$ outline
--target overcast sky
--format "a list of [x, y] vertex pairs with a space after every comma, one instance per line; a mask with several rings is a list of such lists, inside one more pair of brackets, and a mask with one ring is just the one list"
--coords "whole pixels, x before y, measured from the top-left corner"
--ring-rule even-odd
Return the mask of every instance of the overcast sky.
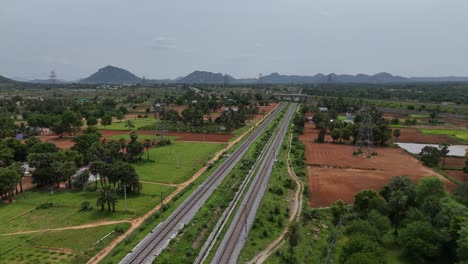
[[194, 70], [204, 70], [231, 74], [235, 77], [256, 77], [260, 73], [266, 74], [273, 73], [311, 75], [318, 73], [362, 73], [373, 74], [384, 71], [405, 76], [440, 76], [451, 75], [468, 76], [468, 1], [464, 0], [229, 0], [139, 0], [135, 1], [107, 0], [2, 0], [0, 7], [0, 74], [9, 77], [46, 78], [53, 68], [60, 79], [72, 80], [86, 77], [102, 67], [109, 65], [125, 68], [137, 75], [149, 78], [172, 78], [190, 73]]

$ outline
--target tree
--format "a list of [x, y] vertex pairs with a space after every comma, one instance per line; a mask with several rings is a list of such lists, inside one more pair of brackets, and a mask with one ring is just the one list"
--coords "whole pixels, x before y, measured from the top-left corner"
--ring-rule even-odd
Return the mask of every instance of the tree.
[[385, 234], [386, 232], [390, 230], [391, 226], [390, 221], [387, 216], [381, 215], [378, 211], [374, 210], [371, 210], [368, 215], [368, 222], [370, 223], [379, 230], [381, 236]]
[[17, 170], [16, 170], [12, 168], [0, 168], [0, 192], [1, 198], [4, 198], [4, 193], [8, 196], [9, 203], [12, 203], [14, 194], [14, 191], [16, 188], [21, 179], [20, 175]]
[[120, 121], [121, 122], [124, 118], [124, 113], [120, 111], [117, 111], [115, 115], [116, 119]]
[[439, 163], [440, 157], [440, 153], [438, 148], [430, 146], [425, 146], [421, 151], [419, 154], [420, 156], [421, 161], [426, 165], [429, 166], [435, 166]]
[[445, 186], [444, 182], [435, 176], [429, 176], [431, 177], [426, 177], [420, 180], [416, 186], [416, 203], [420, 205], [422, 204], [424, 200], [431, 196], [433, 196], [439, 199], [445, 196], [446, 195], [445, 190]]
[[445, 161], [447, 156], [450, 151], [449, 149], [450, 145], [451, 144], [443, 143], [439, 145], [439, 149], [440, 155], [443, 159], [442, 170], [445, 166]]
[[65, 132], [70, 133], [75, 131], [81, 127], [82, 123], [81, 116], [77, 113], [70, 111], [65, 111], [60, 117], [60, 119], [53, 124], [52, 129], [56, 134], [61, 134]]
[[440, 198], [435, 196], [430, 196], [426, 198], [422, 201], [421, 208], [423, 211], [429, 217], [431, 224], [434, 224], [434, 219], [441, 209], [441, 205]]
[[331, 133], [331, 136], [333, 140], [333, 142], [337, 142], [335, 141], [338, 140], [341, 136], [340, 129], [338, 128], [334, 128]]
[[384, 263], [383, 258], [383, 254], [382, 249], [377, 242], [370, 239], [367, 235], [363, 234], [357, 234], [353, 236], [344, 244], [340, 258], [340, 263], [346, 263], [350, 258], [352, 262], [351, 256], [355, 254], [364, 253], [372, 254], [374, 262], [372, 263]]
[[398, 228], [401, 220], [404, 215], [408, 209], [408, 198], [403, 191], [398, 190], [391, 192], [388, 203], [390, 207], [391, 213], [395, 227], [394, 233], [397, 237], [398, 235]]
[[151, 140], [149, 139], [145, 139], [144, 146], [147, 152], [147, 160], [149, 160], [149, 150], [151, 147]]
[[428, 258], [432, 258], [440, 256], [442, 248], [442, 237], [439, 231], [432, 226], [429, 222], [425, 221], [418, 221], [410, 223], [405, 227], [401, 230], [400, 235], [398, 239], [398, 243], [402, 248], [405, 254], [420, 262], [426, 262]]
[[398, 138], [401, 134], [400, 129], [394, 129], [393, 131], [393, 135], [395, 138], [395, 142], [398, 142]]
[[96, 117], [92, 116], [91, 116], [87, 118], [87, 126], [93, 126], [97, 125], [98, 121]]
[[293, 221], [289, 226], [287, 235], [288, 239], [289, 248], [290, 252], [290, 263], [292, 263], [294, 252], [295, 247], [298, 245], [301, 238], [300, 233], [300, 228], [299, 224], [295, 221]]
[[105, 127], [112, 124], [112, 117], [109, 115], [108, 114], [104, 115], [101, 119], [101, 125], [103, 125]]
[[339, 201], [334, 202], [331, 207], [332, 217], [332, 222], [336, 225], [340, 224], [343, 218], [348, 212], [349, 211], [347, 205], [341, 200], [337, 200]]
[[371, 209], [369, 205], [370, 201], [375, 198], [378, 198], [378, 195], [376, 191], [372, 190], [363, 190], [354, 195], [354, 200], [353, 209], [361, 216], [366, 218], [368, 213]]
[[346, 127], [342, 129], [342, 139], [346, 141], [349, 141], [351, 136], [351, 132], [349, 128]]
[[407, 201], [410, 206], [414, 203], [416, 194], [415, 189], [416, 186], [409, 177], [405, 176], [394, 176], [389, 183], [383, 186], [380, 192], [380, 194], [388, 203], [392, 193], [397, 190], [402, 191], [407, 198]]
[[134, 122], [130, 120], [126, 120], [125, 124], [124, 126], [129, 129], [129, 131], [133, 130], [135, 127]]
[[465, 263], [468, 259], [468, 222], [465, 222], [461, 227], [459, 231], [458, 232], [457, 249], [457, 256], [461, 263]]
[[0, 116], [0, 138], [13, 137], [15, 134], [17, 127], [14, 122], [14, 121], [9, 114], [3, 113], [1, 113]]
[[360, 252], [352, 254], [349, 258], [348, 258], [344, 264], [369, 264], [384, 263], [380, 261], [379, 260], [379, 256], [374, 253], [367, 252], [361, 253], [363, 252]]

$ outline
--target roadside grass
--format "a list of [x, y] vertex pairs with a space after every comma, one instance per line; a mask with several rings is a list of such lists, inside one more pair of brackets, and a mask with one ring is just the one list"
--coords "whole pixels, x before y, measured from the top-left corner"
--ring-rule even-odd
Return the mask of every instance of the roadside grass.
[[213, 167], [207, 170], [194, 182], [186, 187], [182, 192], [175, 196], [173, 200], [166, 205], [164, 210], [159, 210], [145, 221], [141, 226], [134, 231], [111, 251], [100, 263], [106, 264], [117, 263], [122, 259], [153, 229], [160, 223], [162, 222], [173, 213], [176, 208], [192, 193], [197, 189], [199, 185], [205, 181], [208, 176], [212, 173], [224, 162], [224, 158], [222, 158], [217, 161]]
[[129, 128], [127, 127], [125, 127], [126, 121], [126, 120], [130, 120], [134, 125], [135, 129], [139, 129], [141, 127], [155, 124], [158, 120], [152, 117], [148, 117], [146, 118], [142, 118], [128, 119], [120, 121], [116, 121], [111, 124], [107, 126], [100, 125], [96, 128], [103, 130], [127, 130], [128, 132]]
[[[8, 205], [0, 205], [0, 234], [10, 233], [24, 231], [63, 227], [87, 224], [98, 221], [106, 221], [128, 219], [142, 215], [160, 202], [160, 196], [163, 191], [166, 196], [175, 190], [175, 187], [151, 184], [144, 183], [140, 194], [127, 193], [127, 197], [129, 213], [124, 211], [125, 204], [123, 194], [120, 192], [115, 214], [107, 212], [107, 208], [102, 212], [95, 205], [99, 192], [95, 191], [91, 192], [71, 191], [56, 192], [52, 195], [48, 191], [28, 191], [16, 196], [16, 202]], [[89, 201], [93, 209], [84, 211], [80, 210], [82, 201]], [[43, 203], [52, 203], [52, 207], [45, 209], [35, 209]]]
[[[0, 237], [0, 263], [84, 263], [88, 260], [101, 249], [123, 232], [131, 226], [125, 222], [124, 224], [119, 224], [89, 228], [77, 230], [51, 231], [37, 234], [19, 235]], [[104, 239], [102, 238], [109, 234], [111, 234]], [[110, 233], [115, 230], [119, 230], [116, 232]], [[97, 243], [101, 238], [103, 240]]]
[[[108, 137], [108, 139], [117, 140], [123, 139], [128, 140], [130, 140], [130, 135], [128, 134], [118, 134], [120, 135], [115, 135]], [[155, 135], [138, 135], [138, 141], [147, 139], [151, 140], [156, 139], [154, 140], [159, 140], [160, 137]], [[176, 140], [179, 137], [173, 136], [165, 136], [165, 138], [169, 139], [172, 141]]]
[[447, 135], [453, 137], [466, 143], [468, 143], [468, 129], [464, 130], [458, 129], [419, 129], [422, 133], [426, 134], [443, 135]]
[[279, 154], [275, 163], [266, 189], [258, 210], [253, 224], [244, 247], [239, 257], [239, 261], [244, 262], [250, 260], [259, 252], [266, 248], [266, 246], [278, 237], [287, 225], [287, 223], [290, 212], [289, 206], [294, 196], [295, 184], [288, 174], [287, 167], [287, 143], [288, 137], [286, 136], [282, 144]]
[[160, 147], [154, 147], [149, 150], [150, 156], [150, 160], [146, 161], [146, 150], [143, 156], [144, 160], [134, 164], [136, 171], [140, 177], [140, 180], [167, 183], [180, 183], [187, 180], [213, 157], [215, 153], [223, 148], [224, 144], [193, 142], [173, 142], [172, 144]]

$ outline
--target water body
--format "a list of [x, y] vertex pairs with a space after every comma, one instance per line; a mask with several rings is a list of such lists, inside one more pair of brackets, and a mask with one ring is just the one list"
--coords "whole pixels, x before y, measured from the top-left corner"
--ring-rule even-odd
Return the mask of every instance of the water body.
[[[426, 146], [432, 146], [438, 148], [438, 145], [434, 144], [430, 144], [410, 143], [397, 143], [397, 145], [409, 152], [413, 154], [419, 154], [422, 149]], [[468, 150], [468, 145], [452, 145], [449, 147], [449, 151], [448, 155], [451, 156], [459, 156], [463, 157]]]

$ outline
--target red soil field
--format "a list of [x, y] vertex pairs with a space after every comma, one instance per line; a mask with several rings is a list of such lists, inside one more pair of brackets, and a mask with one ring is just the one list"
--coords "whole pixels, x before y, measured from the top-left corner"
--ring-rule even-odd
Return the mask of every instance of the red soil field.
[[[445, 168], [463, 168], [465, 164], [465, 158], [463, 157], [447, 157], [445, 160]], [[442, 164], [442, 158], [441, 161], [439, 163], [440, 167]]]
[[347, 203], [352, 203], [354, 198], [355, 193], [363, 189], [373, 189], [377, 191], [384, 185], [394, 176], [405, 175], [416, 181], [427, 176], [435, 175], [441, 178], [446, 184], [447, 189], [452, 190], [455, 186], [454, 184], [432, 170], [424, 166], [416, 159], [399, 148], [376, 148], [378, 155], [371, 158], [367, 158], [360, 156], [353, 156], [352, 154], [354, 147], [350, 145], [336, 144], [321, 144], [310, 142], [306, 142], [306, 159], [308, 166], [309, 187], [310, 199], [310, 206], [315, 207], [320, 207], [329, 206], [339, 198]]
[[49, 135], [45, 136], [39, 136], [38, 138], [43, 142], [49, 142], [55, 144], [58, 148], [62, 149], [66, 149], [71, 148], [74, 144], [74, 142], [70, 139], [72, 138], [66, 138], [64, 137], [60, 138], [56, 135]]
[[468, 173], [464, 173], [463, 171], [459, 170], [445, 170], [444, 172], [451, 177], [461, 182], [466, 181], [468, 181]]
[[457, 140], [445, 135], [437, 135], [425, 134], [421, 133], [418, 129], [414, 128], [400, 128], [401, 134], [399, 138], [398, 137], [398, 142], [415, 143], [436, 144], [445, 143], [456, 144]]

